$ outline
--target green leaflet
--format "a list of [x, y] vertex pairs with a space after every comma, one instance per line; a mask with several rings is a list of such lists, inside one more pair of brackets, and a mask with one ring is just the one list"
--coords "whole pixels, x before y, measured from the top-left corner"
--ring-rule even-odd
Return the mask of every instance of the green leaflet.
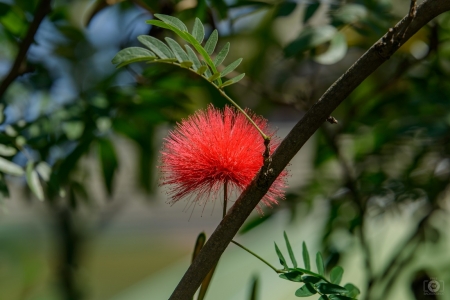
[[196, 54], [189, 45], [185, 45], [185, 47], [187, 51], [188, 56], [190, 61], [193, 62], [193, 66], [192, 66], [195, 71], [196, 71], [202, 66]]
[[317, 269], [319, 274], [323, 276], [324, 274], [324, 265], [323, 258], [320, 252], [317, 252], [316, 257], [316, 263]]
[[212, 55], [215, 49], [218, 39], [218, 31], [215, 29], [211, 34], [209, 38], [206, 43], [204, 48], [209, 55]]
[[151, 36], [143, 35], [141, 35], [137, 37], [139, 41], [151, 50], [159, 57], [163, 59], [174, 58], [175, 58], [174, 54], [172, 52], [169, 47], [159, 40]]
[[340, 284], [343, 274], [344, 271], [342, 267], [338, 266], [337, 266], [333, 268], [330, 273], [330, 281], [334, 284]]
[[285, 231], [284, 232], [284, 237], [287, 249], [291, 260], [293, 264], [294, 268], [297, 268], [297, 262], [295, 257], [287, 235]]
[[233, 84], [241, 80], [245, 75], [245, 73], [243, 73], [225, 82], [218, 87], [222, 88], [229, 85]]
[[44, 199], [44, 195], [43, 190], [36, 171], [34, 168], [34, 164], [33, 161], [28, 161], [26, 169], [26, 179], [31, 191], [32, 191], [39, 200], [43, 201]]
[[274, 243], [276, 252], [280, 262], [284, 267], [284, 269], [288, 269], [288, 267], [285, 259], [283, 255], [278, 247], [276, 243]]
[[215, 66], [219, 66], [223, 62], [227, 55], [229, 51], [230, 45], [230, 44], [231, 43], [227, 42], [220, 52], [218, 54], [214, 60], [214, 64]]
[[161, 14], [154, 14], [154, 16], [161, 20], [165, 23], [173, 26], [182, 31], [186, 31], [187, 32], [188, 30], [186, 26], [182, 21], [175, 17], [167, 15]]
[[165, 39], [170, 48], [179, 62], [181, 63], [189, 60], [188, 56], [186, 53], [178, 43], [174, 40], [168, 37], [165, 38]]
[[237, 67], [238, 67], [241, 62], [242, 62], [242, 58], [239, 58], [239, 59], [235, 61], [229, 65], [220, 73], [220, 77], [224, 77], [225, 76], [231, 72]]
[[24, 171], [21, 166], [18, 165], [12, 162], [1, 157], [0, 158], [0, 172], [2, 172], [6, 174], [17, 176], [22, 176], [24, 173]]
[[311, 269], [310, 264], [310, 258], [308, 250], [305, 242], [303, 242], [302, 246], [303, 250], [302, 255], [303, 255], [303, 259], [306, 271]]
[[212, 82], [213, 81], [217, 79], [221, 76], [221, 73], [216, 73], [212, 75], [208, 78], [208, 81]]
[[194, 24], [192, 31], [192, 36], [201, 44], [204, 38], [204, 33], [205, 35], [204, 28], [204, 27], [200, 19], [196, 18]]
[[155, 59], [157, 59], [157, 57], [153, 52], [143, 48], [139, 47], [130, 47], [122, 50], [118, 52], [112, 60], [112, 63], [118, 65], [115, 67], [119, 68], [129, 64], [132, 63], [140, 61], [151, 61]]

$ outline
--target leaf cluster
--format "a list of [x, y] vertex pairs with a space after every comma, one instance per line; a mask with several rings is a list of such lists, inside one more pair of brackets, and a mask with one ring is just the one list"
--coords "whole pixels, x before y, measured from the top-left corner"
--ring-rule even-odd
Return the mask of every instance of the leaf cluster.
[[332, 299], [339, 300], [351, 300], [356, 299], [360, 292], [358, 288], [349, 282], [342, 287], [340, 284], [344, 271], [343, 267], [337, 266], [332, 269], [329, 275], [329, 280], [325, 275], [325, 266], [321, 252], [317, 252], [316, 257], [316, 263], [317, 273], [312, 271], [311, 268], [310, 256], [305, 242], [303, 242], [302, 249], [302, 256], [304, 265], [304, 269], [299, 267], [288, 237], [285, 231], [284, 233], [284, 237], [289, 256], [292, 263], [293, 267], [289, 267], [286, 259], [275, 242], [275, 250], [279, 259], [280, 263], [283, 267], [283, 273], [278, 277], [294, 282], [299, 282], [304, 284], [294, 293], [298, 297], [307, 297], [317, 294], [321, 295], [319, 299], [322, 300]]
[[215, 85], [220, 89], [224, 87], [235, 83], [241, 80], [245, 75], [245, 73], [240, 74], [222, 83], [222, 78], [234, 71], [242, 61], [242, 57], [226, 66], [219, 72], [218, 67], [222, 65], [230, 49], [230, 42], [226, 43], [222, 49], [213, 57], [214, 52], [218, 41], [218, 34], [217, 29], [213, 31], [206, 42], [202, 45], [205, 35], [205, 30], [203, 25], [199, 18], [196, 18], [191, 32], [189, 32], [185, 24], [179, 19], [175, 17], [161, 14], [154, 14], [160, 20], [150, 20], [146, 23], [172, 31], [185, 42], [184, 48], [174, 39], [167, 37], [165, 43], [154, 37], [147, 35], [139, 35], [138, 40], [148, 48], [136, 47], [132, 47], [126, 48], [118, 52], [111, 62], [119, 68], [135, 62], [141, 61], [149, 63], [167, 63], [191, 70]]

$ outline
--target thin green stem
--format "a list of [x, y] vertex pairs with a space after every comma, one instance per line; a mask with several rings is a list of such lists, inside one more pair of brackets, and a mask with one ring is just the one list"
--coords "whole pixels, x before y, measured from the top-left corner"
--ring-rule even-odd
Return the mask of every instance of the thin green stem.
[[265, 134], [252, 119], [243, 109], [226, 94], [222, 89], [218, 88], [219, 92], [230, 102], [242, 113], [246, 116], [246, 117], [260, 133], [264, 140], [270, 140], [270, 137]]
[[205, 79], [217, 89], [221, 94], [224, 97], [236, 107], [249, 121], [258, 131], [265, 141], [270, 141], [270, 136], [266, 135], [253, 120], [241, 107], [226, 94], [224, 90], [219, 87], [213, 82], [208, 80], [208, 78], [200, 74], [199, 74], [194, 70], [189, 68], [183, 67], [179, 63], [171, 61], [167, 61], [153, 60], [155, 61], [150, 61], [146, 63], [161, 63], [179, 66], [181, 68], [186, 69], [198, 75], [199, 75]]
[[265, 260], [250, 250], [244, 246], [233, 240], [231, 240], [231, 242], [243, 249], [252, 255], [257, 258], [268, 266], [272, 269], [277, 273], [283, 273], [286, 271], [277, 269]]

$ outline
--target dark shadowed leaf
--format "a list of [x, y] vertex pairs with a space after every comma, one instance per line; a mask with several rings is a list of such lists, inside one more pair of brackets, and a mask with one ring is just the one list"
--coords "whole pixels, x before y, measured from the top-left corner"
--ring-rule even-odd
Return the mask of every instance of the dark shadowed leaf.
[[303, 23], [307, 23], [309, 19], [313, 16], [319, 7], [320, 5], [320, 3], [309, 3], [311, 4], [307, 4], [307, 6], [305, 10], [303, 21]]
[[278, 276], [280, 277], [280, 278], [295, 282], [303, 282], [303, 281], [302, 277], [303, 273], [299, 271], [291, 271], [293, 272], [284, 273]]
[[334, 284], [340, 284], [343, 274], [344, 271], [342, 267], [338, 266], [337, 266], [333, 268], [330, 273], [330, 281]]
[[249, 300], [257, 300], [258, 298], [258, 291], [259, 281], [258, 277], [255, 276], [252, 280], [252, 282], [251, 286]]
[[98, 150], [103, 175], [103, 179], [108, 193], [111, 197], [113, 188], [113, 181], [115, 173], [118, 167], [118, 163], [116, 154], [114, 146], [109, 139], [98, 139], [98, 145], [99, 149]]
[[283, 255], [278, 247], [276, 243], [274, 243], [277, 256], [278, 256], [280, 263], [281, 264], [283, 265], [285, 269], [288, 269], [288, 267], [285, 259]]
[[360, 290], [354, 285], [350, 283], [347, 283], [344, 287], [348, 292], [347, 291], [347, 296], [352, 297], [350, 298], [355, 298], [360, 294]]
[[289, 1], [285, 1], [280, 3], [277, 9], [277, 11], [275, 15], [276, 17], [280, 16], [282, 17], [290, 15], [296, 8], [298, 3]]
[[199, 234], [196, 240], [196, 242], [194, 248], [192, 259], [193, 262], [194, 260], [197, 256], [204, 245], [206, 241], [206, 234], [203, 232]]
[[308, 297], [313, 295], [317, 293], [317, 292], [314, 288], [314, 286], [308, 283], [307, 283], [295, 292], [295, 296], [300, 297]]
[[315, 284], [316, 290], [323, 294], [340, 294], [345, 293], [348, 291], [346, 289], [338, 285], [334, 284], [326, 283], [327, 282], [323, 282]]
[[297, 39], [290, 43], [284, 50], [286, 56], [289, 57], [299, 54], [331, 40], [336, 32], [336, 28], [332, 26], [328, 25], [317, 27], [308, 27], [303, 30], [300, 34]]

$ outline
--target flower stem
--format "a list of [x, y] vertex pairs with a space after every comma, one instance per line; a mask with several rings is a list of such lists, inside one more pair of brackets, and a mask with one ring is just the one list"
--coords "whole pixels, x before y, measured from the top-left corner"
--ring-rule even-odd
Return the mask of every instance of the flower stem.
[[277, 269], [265, 260], [247, 248], [237, 242], [233, 240], [231, 240], [231, 242], [243, 249], [249, 253], [257, 258], [268, 266], [272, 269], [277, 273], [284, 273], [284, 271], [282, 270]]

